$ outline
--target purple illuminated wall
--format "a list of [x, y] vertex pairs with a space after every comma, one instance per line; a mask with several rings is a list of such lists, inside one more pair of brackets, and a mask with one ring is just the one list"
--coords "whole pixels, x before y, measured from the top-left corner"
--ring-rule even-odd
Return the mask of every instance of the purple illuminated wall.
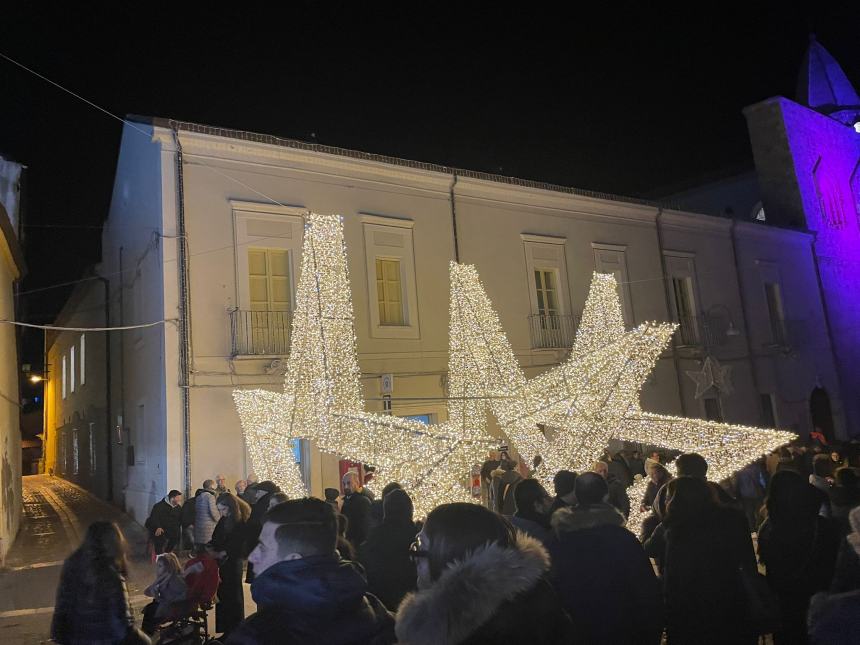
[[779, 96], [747, 108], [746, 114], [768, 222], [783, 225], [806, 227], [816, 233], [815, 249], [824, 299], [841, 383], [841, 400], [850, 434], [860, 436], [860, 135], [852, 126]]

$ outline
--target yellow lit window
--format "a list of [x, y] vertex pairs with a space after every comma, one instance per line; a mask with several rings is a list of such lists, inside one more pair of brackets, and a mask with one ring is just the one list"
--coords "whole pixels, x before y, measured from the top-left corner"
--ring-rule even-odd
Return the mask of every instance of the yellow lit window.
[[400, 260], [376, 258], [376, 278], [379, 325], [404, 326], [404, 317], [402, 291]]

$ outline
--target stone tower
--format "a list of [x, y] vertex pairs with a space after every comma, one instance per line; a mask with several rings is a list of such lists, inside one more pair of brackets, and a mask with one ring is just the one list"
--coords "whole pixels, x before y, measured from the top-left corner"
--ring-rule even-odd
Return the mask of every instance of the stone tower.
[[833, 349], [838, 365], [847, 425], [852, 436], [860, 435], [860, 97], [834, 57], [813, 37], [802, 62], [795, 100], [774, 97], [748, 107], [745, 111], [767, 223], [808, 229], [815, 234], [814, 247]]

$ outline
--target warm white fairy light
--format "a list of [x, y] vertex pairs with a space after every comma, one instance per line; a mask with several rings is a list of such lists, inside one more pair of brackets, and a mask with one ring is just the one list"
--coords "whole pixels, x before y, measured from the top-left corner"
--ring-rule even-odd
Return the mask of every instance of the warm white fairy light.
[[[582, 471], [602, 455], [612, 437], [688, 452], [698, 451], [709, 461], [713, 479], [724, 478], [793, 438], [792, 433], [643, 413], [638, 405], [639, 390], [672, 336], [674, 324], [647, 323], [625, 332], [615, 279], [612, 275], [595, 274], [571, 355], [561, 366], [527, 381], [474, 267], [451, 263], [449, 385], [448, 422], [431, 425], [365, 412], [359, 377], [353, 316], [341, 223], [338, 217], [311, 215], [306, 230], [284, 394], [261, 391], [236, 391], [235, 398], [255, 470], [291, 487], [301, 484], [288, 442], [296, 437], [314, 440], [321, 450], [378, 467], [380, 477], [399, 481], [413, 492], [418, 512], [423, 514], [442, 502], [470, 500], [465, 484], [468, 471], [495, 442], [486, 433], [487, 413], [491, 410], [510, 443], [529, 462], [538, 454], [544, 459], [537, 476], [547, 481], [561, 468]], [[629, 524], [638, 530], [636, 513]]]
[[[639, 406], [639, 392], [676, 328], [672, 324], [646, 323], [626, 332], [614, 276], [595, 273], [580, 326], [570, 356], [563, 364], [527, 382], [473, 267], [452, 266], [452, 287], [471, 308], [457, 330], [451, 327], [467, 350], [462, 353], [469, 358], [460, 373], [464, 389], [481, 397], [468, 404], [468, 418], [478, 424], [489, 406], [513, 446], [529, 462], [538, 454], [544, 459], [536, 475], [548, 482], [559, 469], [585, 470], [604, 453], [611, 437], [686, 452], [699, 452], [709, 461], [711, 478], [719, 482], [754, 460], [795, 438], [789, 432], [644, 413]], [[647, 481], [630, 490], [636, 508]], [[631, 516], [630, 529], [638, 532], [640, 520], [638, 510]]]
[[[421, 515], [444, 502], [472, 500], [466, 485], [471, 465], [482, 460], [488, 449], [496, 443], [478, 423], [448, 423], [428, 425], [415, 421], [365, 412], [356, 349], [353, 314], [341, 220], [333, 216], [311, 215], [305, 230], [300, 277], [283, 395], [259, 390], [237, 390], [234, 395], [255, 470], [277, 469], [282, 482], [288, 480], [296, 469], [293, 464], [275, 464], [279, 459], [293, 460], [284, 447], [295, 437], [313, 440], [319, 449], [347, 459], [376, 466], [379, 478], [398, 481], [413, 494], [417, 514]], [[452, 320], [462, 320], [452, 299]], [[452, 360], [456, 363], [462, 351], [452, 347]], [[457, 366], [452, 367], [453, 380], [458, 383]]]

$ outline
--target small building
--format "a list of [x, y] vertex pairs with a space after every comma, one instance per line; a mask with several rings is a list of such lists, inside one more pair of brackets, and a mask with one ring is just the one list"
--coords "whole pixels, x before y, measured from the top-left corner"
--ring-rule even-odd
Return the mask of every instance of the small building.
[[[4, 357], [0, 365], [0, 563], [2, 563], [18, 531], [21, 511], [21, 448], [20, 414], [21, 406], [16, 327], [10, 324], [0, 324], [0, 356]], [[23, 165], [0, 158], [0, 320], [11, 321], [16, 320], [16, 308], [15, 285], [24, 275], [25, 265], [19, 237], [20, 228], [19, 185]]]
[[[43, 430], [44, 459], [46, 471], [74, 482], [105, 499], [113, 499], [113, 459], [121, 444], [121, 437], [111, 438], [110, 401], [110, 362], [107, 354], [108, 332], [58, 331], [48, 330], [45, 335], [45, 359], [48, 370], [44, 385]], [[107, 280], [91, 274], [78, 283], [57, 318], [55, 326], [87, 329], [109, 327], [110, 319], [106, 311]]]

